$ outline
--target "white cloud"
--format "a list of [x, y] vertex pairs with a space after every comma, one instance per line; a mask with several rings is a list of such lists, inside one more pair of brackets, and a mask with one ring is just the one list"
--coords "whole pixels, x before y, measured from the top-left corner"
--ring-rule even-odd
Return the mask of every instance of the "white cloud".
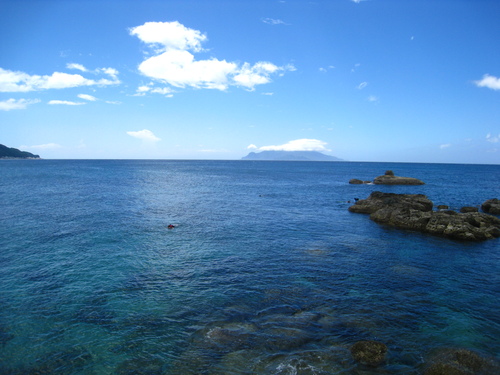
[[167, 96], [167, 97], [171, 97], [173, 96], [172, 93], [175, 92], [171, 89], [167, 87], [162, 87], [164, 88], [153, 88], [149, 91], [152, 93], [156, 93]]
[[491, 135], [489, 132], [486, 137], [486, 139], [487, 141], [492, 143], [496, 143], [500, 142], [500, 134], [497, 136]]
[[257, 146], [253, 144], [249, 144], [251, 145], [247, 146], [247, 149], [257, 149]]
[[379, 100], [378, 97], [371, 95], [367, 98], [368, 101], [373, 102], [377, 102]]
[[161, 88], [157, 87], [153, 87], [151, 83], [150, 85], [145, 85], [137, 87], [136, 94], [133, 95], [136, 96], [144, 96], [147, 92], [160, 94], [168, 97], [172, 97], [174, 92], [175, 91], [168, 87], [163, 87]]
[[368, 82], [364, 82], [360, 83], [357, 87], [359, 90], [361, 90], [365, 88], [368, 84]]
[[320, 72], [325, 73], [330, 69], [335, 69], [335, 66], [331, 65], [329, 65], [329, 66], [325, 68], [326, 67], [320, 67], [319, 70]]
[[82, 102], [78, 102], [59, 100], [51, 100], [47, 103], [50, 105], [64, 105], [75, 106], [87, 104]]
[[33, 104], [40, 102], [40, 100], [36, 99], [31, 100], [27, 99], [8, 99], [8, 100], [0, 102], [0, 110], [6, 111], [18, 109], [26, 109], [28, 105]]
[[87, 72], [88, 71], [83, 65], [75, 63], [69, 63], [66, 65], [67, 69], [73, 69], [78, 70], [83, 72]]
[[46, 144], [36, 145], [30, 146], [26, 146], [24, 145], [19, 147], [23, 149], [38, 150], [45, 150], [62, 148], [62, 146], [58, 144], [54, 143], [50, 143]]
[[479, 87], [486, 87], [493, 90], [500, 90], [500, 78], [495, 77], [488, 74], [485, 74], [481, 80], [475, 81], [473, 82]]
[[[279, 67], [269, 62], [258, 62], [254, 64], [230, 62], [212, 57], [208, 59], [196, 60], [193, 53], [203, 51], [202, 44], [208, 38], [198, 30], [190, 29], [176, 21], [174, 22], [149, 22], [137, 27], [130, 29], [130, 34], [136, 36], [154, 50], [155, 55], [147, 58], [139, 65], [139, 71], [144, 75], [172, 86], [182, 88], [186, 87], [225, 90], [230, 86], [240, 86], [252, 91], [257, 85], [269, 83], [272, 75], [295, 70], [292, 65]], [[138, 91], [138, 95], [142, 95], [149, 90]]]
[[128, 131], [127, 134], [133, 137], [146, 141], [156, 142], [161, 140], [161, 139], [155, 136], [150, 130], [144, 129], [145, 130], [137, 131]]
[[189, 86], [196, 88], [211, 88], [223, 90], [229, 86], [228, 76], [234, 72], [237, 67], [235, 63], [229, 63], [224, 60], [222, 61], [215, 59], [194, 61], [194, 57], [190, 52], [182, 50], [171, 50], [150, 58], [140, 64], [139, 69], [144, 75], [164, 82], [176, 87], [182, 88]]
[[202, 50], [201, 43], [207, 39], [206, 35], [202, 34], [200, 31], [188, 28], [176, 21], [172, 22], [147, 22], [143, 25], [135, 27], [130, 29], [130, 34], [136, 36], [145, 43], [155, 45], [160, 51], [175, 50], [191, 50], [195, 52], [198, 52]]
[[119, 74], [118, 70], [117, 70], [113, 68], [100, 68], [102, 69], [98, 69], [97, 72], [101, 72], [110, 76], [114, 80], [118, 80], [118, 74]]
[[80, 95], [76, 95], [81, 99], [83, 99], [89, 101], [95, 101], [99, 100], [95, 97], [91, 95], [85, 94], [78, 94]]
[[451, 144], [442, 144], [438, 147], [441, 149], [445, 149], [451, 147]]
[[259, 150], [262, 151], [331, 151], [325, 147], [327, 143], [320, 140], [312, 139], [297, 139], [299, 140], [294, 140], [282, 145], [275, 145], [260, 147]]
[[55, 72], [51, 75], [32, 75], [22, 72], [7, 70], [0, 68], [0, 92], [25, 92], [49, 89], [60, 89], [94, 85], [101, 86], [120, 84], [120, 81], [114, 76], [112, 80], [106, 79], [105, 78], [97, 80], [88, 79], [79, 74], [71, 74], [59, 72]]
[[262, 21], [263, 22], [267, 24], [274, 25], [289, 25], [280, 19], [267, 18], [263, 18]]
[[251, 90], [253, 90], [256, 85], [269, 83], [271, 80], [269, 76], [279, 70], [280, 68], [273, 64], [268, 62], [260, 62], [251, 66], [247, 63], [243, 64], [238, 73], [233, 78], [235, 83], [239, 86], [243, 86]]

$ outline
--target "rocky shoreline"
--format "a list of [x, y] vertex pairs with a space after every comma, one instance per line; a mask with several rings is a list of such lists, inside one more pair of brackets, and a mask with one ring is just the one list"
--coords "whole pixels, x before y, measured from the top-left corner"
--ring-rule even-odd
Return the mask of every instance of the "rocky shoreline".
[[[348, 208], [350, 212], [369, 214], [370, 219], [378, 223], [395, 227], [401, 229], [412, 230], [453, 239], [467, 241], [482, 241], [500, 237], [500, 219], [489, 214], [477, 212], [477, 208], [464, 208], [461, 213], [445, 209], [438, 211], [433, 211], [433, 203], [423, 194], [405, 194], [385, 193], [375, 190], [367, 199], [359, 200], [353, 205]], [[495, 212], [497, 199], [487, 200], [483, 205], [489, 212]]]

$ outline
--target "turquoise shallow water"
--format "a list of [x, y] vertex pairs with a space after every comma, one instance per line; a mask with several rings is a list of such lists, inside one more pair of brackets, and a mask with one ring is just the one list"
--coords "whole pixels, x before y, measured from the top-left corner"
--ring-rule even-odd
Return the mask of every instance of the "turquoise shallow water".
[[[0, 228], [0, 374], [420, 374], [431, 352], [444, 348], [467, 348], [489, 357], [500, 358], [500, 242], [465, 243], [379, 226], [363, 215], [348, 213], [349, 201], [366, 197], [373, 191], [426, 194], [436, 204], [447, 204], [454, 209], [482, 204], [487, 198], [500, 197], [500, 166], [424, 164], [218, 161], [94, 161], [6, 160], [0, 162], [0, 208], [3, 216]], [[354, 363], [348, 351], [353, 342], [366, 339], [382, 341], [390, 348], [386, 363], [375, 370]], [[422, 186], [398, 186], [348, 185], [349, 178], [371, 179], [390, 168], [398, 175], [417, 177], [427, 182]]]

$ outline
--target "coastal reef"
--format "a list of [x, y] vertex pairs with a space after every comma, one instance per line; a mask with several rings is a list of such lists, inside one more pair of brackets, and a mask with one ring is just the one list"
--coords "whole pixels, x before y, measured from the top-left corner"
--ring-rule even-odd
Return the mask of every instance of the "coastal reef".
[[422, 185], [426, 183], [416, 178], [411, 177], [407, 177], [395, 176], [393, 170], [387, 170], [384, 175], [379, 176], [374, 179], [373, 182], [354, 178], [349, 181], [349, 184], [372, 184], [370, 183], [381, 185]]
[[375, 191], [367, 199], [359, 200], [353, 205], [349, 207], [349, 212], [370, 214], [370, 219], [378, 223], [387, 225], [402, 229], [418, 231], [457, 240], [474, 241], [481, 241], [500, 237], [500, 219], [487, 213], [471, 212], [458, 213], [450, 210], [433, 212], [433, 203], [423, 194], [398, 194]]

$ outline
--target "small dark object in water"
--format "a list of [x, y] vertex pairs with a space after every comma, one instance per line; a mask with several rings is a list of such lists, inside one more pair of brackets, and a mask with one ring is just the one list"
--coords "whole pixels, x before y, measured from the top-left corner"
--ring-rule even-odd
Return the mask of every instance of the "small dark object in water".
[[172, 229], [176, 227], [172, 224], [169, 224], [168, 227], [168, 229]]

